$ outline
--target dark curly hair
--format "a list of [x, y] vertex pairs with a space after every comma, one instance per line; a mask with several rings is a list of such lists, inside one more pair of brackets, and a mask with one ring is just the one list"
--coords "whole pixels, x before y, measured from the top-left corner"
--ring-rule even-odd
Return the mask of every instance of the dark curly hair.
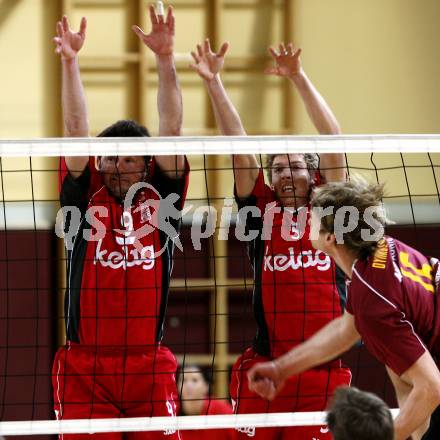
[[[133, 138], [142, 137], [150, 137], [150, 133], [146, 127], [133, 120], [119, 120], [105, 129], [96, 136], [99, 137], [135, 137]], [[145, 164], [148, 165], [151, 159], [151, 156], [144, 156]]]

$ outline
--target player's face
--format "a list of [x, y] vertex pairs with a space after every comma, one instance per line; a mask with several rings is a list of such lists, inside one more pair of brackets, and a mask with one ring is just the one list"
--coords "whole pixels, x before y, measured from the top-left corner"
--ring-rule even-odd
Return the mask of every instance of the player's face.
[[117, 197], [121, 198], [125, 197], [126, 193], [133, 184], [144, 180], [146, 168], [144, 158], [141, 156], [101, 156], [98, 160], [98, 166], [103, 178], [103, 182], [112, 194]]
[[299, 207], [308, 203], [312, 180], [304, 158], [302, 154], [285, 154], [276, 156], [273, 162], [271, 171], [272, 181], [272, 187], [282, 206], [289, 207]]
[[203, 400], [207, 397], [209, 389], [208, 385], [205, 380], [201, 372], [196, 370], [194, 371], [189, 371], [182, 373], [180, 377], [179, 390], [181, 389], [181, 397], [183, 401], [187, 400], [190, 401], [199, 400]]

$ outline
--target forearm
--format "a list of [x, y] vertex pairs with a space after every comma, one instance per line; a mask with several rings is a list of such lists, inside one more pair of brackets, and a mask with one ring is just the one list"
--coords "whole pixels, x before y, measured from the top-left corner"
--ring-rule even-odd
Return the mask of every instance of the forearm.
[[341, 316], [328, 324], [304, 343], [293, 349], [276, 360], [275, 362], [282, 376], [286, 378], [327, 362], [332, 360], [352, 347], [355, 342], [361, 338], [353, 326], [347, 327], [345, 320], [345, 316]]
[[233, 155], [232, 158], [233, 164], [233, 168], [236, 192], [237, 197], [241, 199], [245, 199], [250, 196], [254, 188], [259, 172], [259, 165], [255, 155]]
[[[159, 124], [159, 136], [180, 136], [182, 127], [182, 101], [181, 90], [178, 81], [176, 69], [173, 54], [168, 55], [156, 55], [159, 82], [157, 104], [158, 102]], [[185, 165], [185, 158], [182, 154], [178, 156], [156, 156], [155, 159], [157, 164], [168, 177], [173, 178], [179, 178], [183, 176]]]
[[[405, 402], [401, 408], [398, 416], [395, 420], [395, 440], [405, 440], [415, 433], [419, 431], [421, 435], [427, 427], [427, 422], [432, 413], [439, 404], [437, 394], [433, 393], [432, 389], [414, 387], [405, 400]], [[419, 403], [423, 401], [423, 405]]]
[[65, 132], [65, 137], [85, 137], [89, 136], [88, 112], [84, 90], [80, 76], [80, 71], [77, 57], [67, 60], [62, 60], [62, 104]]
[[347, 166], [345, 156], [345, 154], [339, 153], [325, 153], [320, 155], [320, 159], [319, 166], [320, 174], [324, 177], [325, 181], [324, 183], [337, 182], [343, 182], [347, 180]]
[[300, 95], [303, 101], [309, 116], [319, 134], [325, 135], [340, 134], [341, 132], [339, 124], [334, 114], [324, 99], [316, 89], [303, 70], [300, 71], [300, 72], [290, 77], [291, 82], [294, 84]]
[[205, 82], [219, 129], [222, 135], [231, 136], [244, 136], [246, 133], [243, 127], [239, 114], [227, 94], [219, 75], [217, 75], [211, 80]]
[[157, 104], [158, 102], [159, 124], [159, 136], [180, 136], [182, 127], [182, 99], [180, 87], [178, 81], [173, 54], [168, 55], [156, 55], [159, 82]]

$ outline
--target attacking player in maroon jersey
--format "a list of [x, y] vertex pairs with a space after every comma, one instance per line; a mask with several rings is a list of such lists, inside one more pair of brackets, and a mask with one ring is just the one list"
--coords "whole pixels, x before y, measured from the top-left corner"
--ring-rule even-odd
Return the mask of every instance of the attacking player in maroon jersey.
[[[254, 238], [249, 241], [249, 251], [254, 272], [254, 313], [258, 328], [253, 348], [246, 350], [233, 367], [230, 390], [236, 413], [290, 412], [295, 411], [320, 411], [325, 409], [328, 400], [337, 386], [350, 383], [351, 371], [342, 367], [340, 359], [332, 359], [299, 376], [292, 378], [279, 397], [269, 404], [248, 388], [246, 371], [254, 364], [278, 357], [305, 340], [342, 313], [341, 303], [337, 288], [335, 263], [325, 253], [313, 249], [309, 237], [308, 218], [311, 189], [322, 179], [329, 181], [345, 180], [345, 160], [343, 154], [323, 154], [319, 157], [312, 154], [281, 154], [268, 157], [268, 169], [269, 185], [265, 183], [263, 171], [254, 155], [237, 155], [233, 157], [236, 201], [241, 211], [247, 210], [247, 215], [241, 218]], [[315, 126], [321, 134], [339, 134], [339, 126], [330, 108], [308, 79], [301, 66], [300, 51], [280, 44], [279, 52], [269, 49], [276, 65], [268, 73], [286, 77], [295, 85]], [[240, 119], [224, 89], [219, 75], [228, 46], [224, 44], [218, 53], [212, 53], [208, 40], [192, 54], [195, 61], [193, 67], [204, 80], [211, 99], [219, 128], [224, 135], [246, 135]], [[323, 440], [332, 438], [327, 427], [267, 428], [248, 428], [240, 430], [240, 438], [285, 439], [310, 440], [315, 437]], [[258, 213], [248, 213], [257, 207]]]
[[[60, 174], [60, 200], [66, 214], [66, 237], [74, 235], [73, 240], [65, 240], [68, 251], [68, 282], [65, 301], [67, 344], [58, 350], [53, 367], [54, 402], [57, 419], [175, 416], [177, 393], [175, 381], [176, 361], [172, 353], [161, 344], [163, 326], [173, 261], [173, 247], [180, 225], [179, 212], [183, 207], [188, 181], [189, 168], [184, 156], [158, 156], [154, 158], [138, 156], [106, 156], [103, 146], [103, 155], [96, 158], [82, 157], [64, 157]], [[156, 55], [159, 80], [158, 103], [160, 136], [180, 136], [182, 120], [182, 102], [173, 58], [174, 18], [171, 7], [166, 18], [150, 7], [152, 30], [147, 36], [138, 26], [132, 27], [136, 34]], [[68, 137], [89, 137], [87, 109], [78, 63], [78, 54], [85, 40], [86, 20], [82, 19], [80, 31], [75, 33], [70, 30], [65, 16], [57, 25], [56, 50], [61, 56], [63, 75], [62, 97], [66, 133]], [[107, 137], [149, 137], [146, 128], [132, 121], [117, 121], [98, 136]], [[179, 432], [169, 430], [164, 432], [125, 434], [129, 439], [180, 439]], [[122, 439], [122, 433], [102, 434], [107, 439]], [[168, 209], [169, 221], [164, 223], [163, 217], [164, 208]], [[175, 197], [167, 198], [171, 194], [179, 195], [177, 203]]]
[[335, 358], [347, 350], [361, 337], [370, 352], [385, 365], [394, 385], [401, 412], [395, 421], [395, 440], [404, 440], [412, 435], [412, 439], [434, 440], [440, 438], [439, 408], [440, 400], [440, 373], [438, 367], [440, 352], [440, 328], [438, 304], [438, 283], [440, 275], [438, 260], [426, 258], [416, 250], [397, 240], [384, 235], [385, 216], [381, 202], [384, 188], [380, 185], [370, 185], [361, 180], [348, 183], [333, 183], [316, 190], [312, 203], [311, 234], [313, 246], [331, 256], [346, 274], [348, 287], [346, 313], [329, 324], [304, 343], [274, 361], [254, 366], [248, 373], [251, 389], [271, 400], [280, 392], [289, 377]]

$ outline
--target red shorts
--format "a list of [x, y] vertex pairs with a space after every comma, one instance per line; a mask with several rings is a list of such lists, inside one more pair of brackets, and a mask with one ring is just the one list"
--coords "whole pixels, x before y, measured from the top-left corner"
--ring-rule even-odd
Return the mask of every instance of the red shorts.
[[[58, 420], [69, 419], [169, 416], [176, 416], [177, 389], [175, 381], [176, 363], [175, 357], [167, 348], [159, 347], [155, 350], [137, 349], [122, 350], [102, 349], [94, 350], [77, 344], [73, 344], [59, 349], [55, 357], [52, 375], [54, 391], [55, 412]], [[152, 432], [127, 433], [123, 436], [130, 440], [162, 439], [173, 440], [181, 439], [178, 432]], [[104, 433], [95, 435], [83, 434], [62, 435], [60, 438], [70, 439], [121, 440], [124, 433]]]
[[[335, 362], [336, 367], [325, 367], [313, 369], [299, 375], [294, 376], [288, 380], [278, 396], [271, 402], [261, 398], [249, 390], [247, 379], [247, 371], [256, 363], [268, 361], [269, 359], [255, 353], [252, 349], [248, 349], [236, 362], [233, 367], [230, 388], [235, 414], [323, 411], [326, 409], [328, 400], [332, 397], [334, 391], [337, 387], [351, 384], [351, 370], [339, 367], [339, 362]], [[332, 438], [326, 426], [308, 426], [306, 427], [272, 428], [246, 428], [240, 431], [239, 438], [245, 439], [249, 438], [269, 440], [275, 439], [316, 440], [328, 440]]]

